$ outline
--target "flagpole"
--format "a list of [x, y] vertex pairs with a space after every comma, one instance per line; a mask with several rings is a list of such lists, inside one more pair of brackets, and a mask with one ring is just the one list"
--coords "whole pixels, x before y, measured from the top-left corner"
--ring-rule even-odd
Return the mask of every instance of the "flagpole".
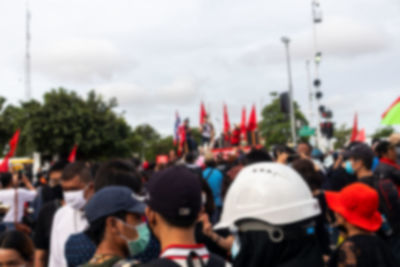
[[31, 17], [29, 5], [29, 0], [26, 0], [25, 5], [26, 3], [26, 33], [25, 38], [26, 36], [25, 66], [25, 87], [26, 99], [28, 102], [31, 98], [31, 66], [30, 45], [31, 38], [30, 31], [30, 19]]
[[281, 39], [285, 46], [286, 50], [287, 67], [288, 75], [288, 84], [290, 107], [290, 112], [291, 132], [293, 144], [295, 146], [297, 146], [296, 134], [295, 123], [294, 103], [293, 92], [292, 75], [291, 70], [290, 51], [289, 49], [290, 39], [286, 37], [282, 37], [282, 39]]

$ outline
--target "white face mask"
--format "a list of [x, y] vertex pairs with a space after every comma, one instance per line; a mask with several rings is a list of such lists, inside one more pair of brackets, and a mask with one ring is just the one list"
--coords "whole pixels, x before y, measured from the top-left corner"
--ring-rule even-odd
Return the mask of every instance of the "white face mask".
[[86, 199], [84, 197], [84, 190], [78, 190], [76, 191], [64, 192], [64, 199], [67, 205], [71, 206], [72, 208], [76, 210], [80, 210], [84, 207], [86, 203]]

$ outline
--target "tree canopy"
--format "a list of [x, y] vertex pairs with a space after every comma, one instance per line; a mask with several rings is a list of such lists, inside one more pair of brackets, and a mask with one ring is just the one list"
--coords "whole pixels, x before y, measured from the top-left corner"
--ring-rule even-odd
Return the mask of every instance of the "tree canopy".
[[[21, 135], [17, 155], [28, 155], [37, 150], [45, 155], [58, 155], [62, 157], [67, 157], [73, 146], [78, 144], [78, 158], [85, 159], [102, 159], [114, 157], [128, 157], [135, 153], [154, 160], [156, 153], [168, 151], [172, 146], [172, 138], [163, 138], [149, 125], [139, 126], [133, 131], [122, 116], [114, 112], [117, 105], [116, 99], [105, 100], [93, 91], [84, 97], [60, 87], [45, 94], [42, 103], [34, 100], [27, 102], [22, 102], [18, 105], [5, 105], [6, 100], [0, 97], [0, 145], [5, 146], [17, 128], [21, 129]], [[142, 152], [147, 151], [145, 156]]]
[[[264, 107], [262, 111], [262, 119], [259, 124], [259, 127], [261, 136], [265, 138], [267, 146], [278, 144], [285, 144], [289, 140], [291, 140], [291, 136], [290, 119], [288, 115], [281, 112], [280, 105], [280, 100], [277, 94], [270, 94], [273, 98], [270, 104]], [[297, 103], [295, 101], [294, 105], [295, 109], [296, 129], [297, 133], [302, 126], [309, 124], [308, 123], [307, 119], [301, 111]]]

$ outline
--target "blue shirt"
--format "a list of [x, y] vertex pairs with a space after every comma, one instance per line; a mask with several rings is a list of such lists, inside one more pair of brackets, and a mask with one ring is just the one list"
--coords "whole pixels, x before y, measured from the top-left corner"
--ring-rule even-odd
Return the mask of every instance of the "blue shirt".
[[216, 207], [222, 207], [222, 193], [223, 175], [218, 169], [214, 168], [207, 168], [207, 169], [203, 171], [203, 178], [206, 180], [212, 191], [214, 200]]

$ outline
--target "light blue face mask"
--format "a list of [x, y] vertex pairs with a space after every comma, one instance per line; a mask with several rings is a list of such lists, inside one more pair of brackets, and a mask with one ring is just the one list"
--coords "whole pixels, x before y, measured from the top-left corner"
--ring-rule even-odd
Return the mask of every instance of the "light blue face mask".
[[150, 241], [150, 231], [146, 223], [143, 223], [135, 227], [129, 225], [122, 221], [127, 227], [131, 228], [135, 228], [138, 234], [138, 238], [135, 240], [130, 240], [124, 236], [122, 234], [122, 238], [126, 240], [129, 251], [129, 255], [133, 257], [143, 252], [147, 247]]
[[354, 175], [355, 173], [355, 172], [350, 161], [346, 161], [345, 168], [346, 172], [351, 175]]
[[239, 238], [240, 237], [236, 236], [232, 246], [231, 249], [231, 256], [233, 260], [237, 257], [240, 251], [240, 245]]

